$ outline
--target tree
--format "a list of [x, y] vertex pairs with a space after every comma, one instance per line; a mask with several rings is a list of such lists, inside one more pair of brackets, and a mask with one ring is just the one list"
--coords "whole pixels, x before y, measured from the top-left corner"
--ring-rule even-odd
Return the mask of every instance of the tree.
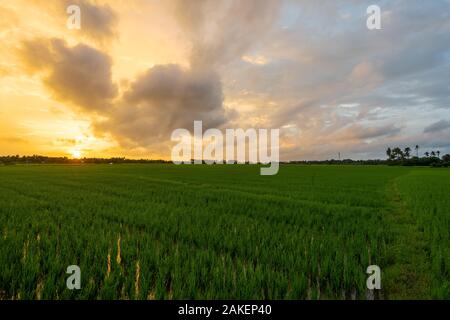
[[409, 158], [410, 156], [411, 148], [407, 147], [404, 149], [404, 154], [406, 158]]
[[433, 151], [431, 151], [431, 156], [434, 157], [436, 156], [436, 153]]
[[419, 145], [417, 145], [415, 147], [417, 159], [419, 156]]
[[449, 162], [450, 164], [450, 154], [445, 154], [442, 158], [443, 161], [445, 162]]
[[401, 160], [404, 159], [404, 154], [402, 150], [398, 147], [397, 147], [392, 150], [392, 157], [397, 160]]
[[440, 151], [438, 151], [440, 150], [436, 151], [437, 157], [440, 158]]
[[388, 147], [386, 151], [386, 155], [387, 154], [389, 160], [391, 160], [392, 156], [392, 151], [390, 147]]
[[424, 155], [427, 157], [429, 157], [430, 153], [429, 155], [429, 152], [425, 152]]

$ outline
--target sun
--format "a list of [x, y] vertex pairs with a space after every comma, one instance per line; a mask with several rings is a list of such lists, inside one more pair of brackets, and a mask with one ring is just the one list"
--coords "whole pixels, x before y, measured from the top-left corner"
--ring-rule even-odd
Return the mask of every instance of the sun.
[[78, 159], [80, 159], [82, 155], [82, 152], [80, 150], [76, 149], [75, 149], [70, 152], [73, 158]]

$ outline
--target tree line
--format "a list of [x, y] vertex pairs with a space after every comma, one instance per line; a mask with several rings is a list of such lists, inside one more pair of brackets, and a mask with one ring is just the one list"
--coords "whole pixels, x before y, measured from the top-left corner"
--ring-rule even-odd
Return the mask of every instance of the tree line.
[[409, 147], [402, 149], [399, 147], [393, 147], [395, 148], [388, 147], [386, 150], [387, 160], [388, 164], [395, 165], [425, 166], [442, 167], [448, 167], [450, 164], [450, 154], [446, 154], [441, 157], [441, 152], [438, 150], [433, 150], [424, 152], [422, 157], [419, 156], [419, 145], [416, 145], [414, 148], [415, 155], [412, 155], [413, 150]]
[[128, 159], [124, 157], [98, 158], [90, 158], [74, 159], [66, 157], [53, 157], [37, 155], [28, 156], [12, 155], [6, 156], [0, 156], [0, 164], [6, 165], [17, 164], [109, 164], [132, 163], [171, 163], [173, 162], [164, 160], [156, 159], [158, 160], [146, 159]]
[[[387, 156], [386, 160], [381, 159], [359, 160], [348, 159], [336, 160], [337, 159], [321, 160], [280, 161], [280, 164], [306, 164], [349, 165], [394, 165], [417, 166], [450, 167], [450, 154], [446, 154], [441, 157], [441, 153], [439, 150], [435, 151], [427, 151], [419, 158], [419, 146], [415, 146], [415, 155], [412, 156], [412, 149], [408, 147], [402, 149], [398, 147], [391, 148], [387, 148], [386, 152]], [[98, 158], [90, 158], [74, 159], [66, 157], [53, 157], [38, 155], [26, 156], [12, 155], [0, 156], [0, 165], [27, 164], [111, 164], [134, 163], [162, 163], [169, 164], [173, 161], [158, 159], [128, 159], [124, 157]]]

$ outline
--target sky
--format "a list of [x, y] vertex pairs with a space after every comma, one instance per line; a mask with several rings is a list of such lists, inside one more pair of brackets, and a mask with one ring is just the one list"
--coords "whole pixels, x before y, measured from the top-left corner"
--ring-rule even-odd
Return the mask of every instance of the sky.
[[[169, 158], [174, 144], [170, 139], [172, 130], [179, 128], [193, 129], [193, 120], [202, 120], [204, 128], [280, 128], [280, 160], [304, 160], [340, 158], [364, 159], [385, 158], [386, 147], [420, 147], [420, 153], [433, 150], [450, 154], [450, 0], [423, 1], [413, 0], [372, 1], [234, 0], [98, 0], [0, 0], [0, 155], [12, 154], [87, 157]], [[369, 30], [366, 25], [368, 6], [373, 4], [381, 7], [381, 30]], [[81, 30], [67, 29], [67, 6], [77, 4], [81, 10]]]

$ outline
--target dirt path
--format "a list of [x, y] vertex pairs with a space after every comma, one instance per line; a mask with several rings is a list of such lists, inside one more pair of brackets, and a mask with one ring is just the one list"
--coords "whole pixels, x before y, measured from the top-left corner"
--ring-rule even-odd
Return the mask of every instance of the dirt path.
[[383, 277], [382, 284], [385, 299], [425, 299], [430, 298], [428, 291], [430, 280], [429, 276], [430, 268], [429, 262], [426, 255], [427, 245], [422, 230], [421, 232], [414, 217], [407, 207], [407, 203], [402, 198], [398, 186], [397, 180], [402, 178], [400, 177], [393, 179], [388, 187], [388, 193], [392, 207], [391, 211], [387, 216], [388, 221], [387, 225], [391, 227], [393, 234], [392, 242], [388, 246], [388, 260], [390, 264], [382, 270]]

